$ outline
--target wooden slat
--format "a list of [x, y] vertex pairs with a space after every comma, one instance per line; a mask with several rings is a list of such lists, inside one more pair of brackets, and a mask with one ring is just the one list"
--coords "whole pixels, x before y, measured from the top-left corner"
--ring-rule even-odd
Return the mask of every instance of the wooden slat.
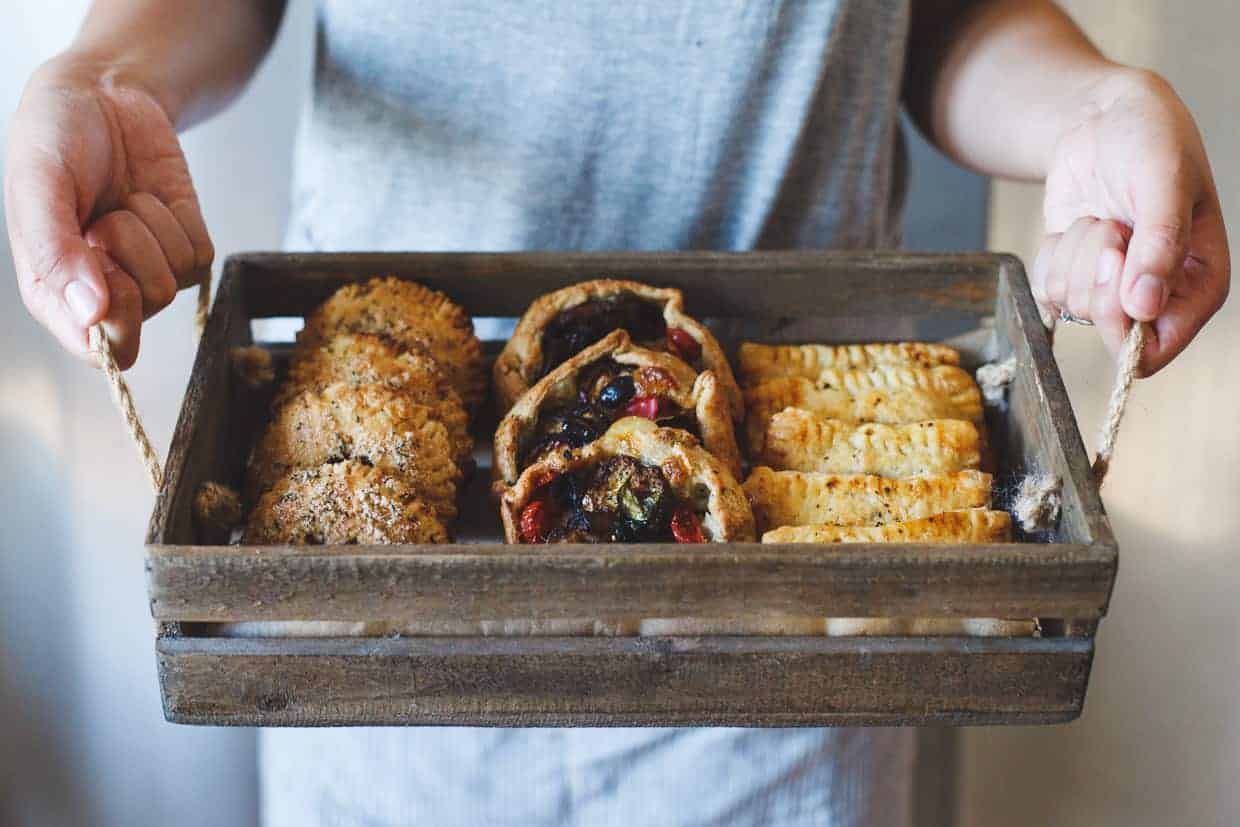
[[176, 723], [278, 726], [441, 724], [499, 726], [690, 725], [800, 726], [816, 725], [1032, 724], [1070, 721], [1079, 715], [1094, 646], [1087, 640], [928, 638], [829, 639], [825, 638], [524, 638], [251, 640], [177, 637], [160, 639], [157, 646], [167, 719]]
[[192, 547], [152, 546], [148, 554], [148, 590], [155, 618], [166, 621], [312, 620], [469, 620], [509, 618], [726, 617], [742, 612], [801, 615], [1096, 618], [1104, 614], [1115, 562], [1112, 553], [1084, 546], [1004, 545], [970, 547], [854, 545], [836, 547], [752, 544], [688, 549], [675, 545], [514, 547], [500, 544], [449, 548], [439, 546], [304, 548]]

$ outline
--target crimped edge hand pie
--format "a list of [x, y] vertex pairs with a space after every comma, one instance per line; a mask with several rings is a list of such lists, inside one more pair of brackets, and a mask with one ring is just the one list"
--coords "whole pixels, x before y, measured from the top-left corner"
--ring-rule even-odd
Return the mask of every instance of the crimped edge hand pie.
[[886, 477], [925, 476], [978, 468], [980, 463], [980, 441], [978, 429], [968, 421], [945, 419], [895, 425], [870, 423], [856, 424], [828, 418], [794, 408], [788, 408], [774, 415], [767, 427], [763, 450], [755, 460], [774, 468], [829, 473], [875, 474]]
[[[659, 306], [667, 329], [684, 331], [700, 350], [700, 368], [713, 371], [728, 401], [733, 418], [739, 422], [743, 416], [743, 400], [729, 363], [718, 342], [708, 329], [685, 313], [682, 292], [674, 288], [659, 288], [633, 281], [609, 279], [599, 279], [576, 284], [544, 295], [532, 302], [518, 323], [512, 336], [495, 362], [493, 377], [501, 412], [512, 406], [544, 373], [543, 335], [548, 325], [563, 312], [589, 301], [612, 299], [628, 295]], [[652, 344], [635, 338], [640, 346]]]
[[545, 408], [569, 405], [578, 399], [583, 372], [600, 361], [610, 360], [625, 368], [631, 368], [635, 387], [633, 398], [649, 396], [670, 400], [675, 406], [695, 420], [704, 448], [718, 459], [739, 481], [741, 474], [741, 462], [728, 402], [721, 393], [716, 375], [710, 370], [699, 373], [673, 355], [636, 346], [624, 330], [616, 330], [563, 363], [545, 376], [520, 398], [500, 423], [494, 436], [494, 468], [498, 481], [505, 485], [515, 484], [522, 470], [521, 461], [529, 441], [533, 438], [540, 415]]
[[904, 365], [926, 367], [937, 365], [959, 365], [960, 357], [957, 351], [945, 345], [916, 342], [828, 345], [807, 344], [799, 345], [768, 345], [743, 341], [738, 349], [738, 373], [743, 387], [749, 387], [774, 378], [793, 376], [815, 379], [826, 369], [867, 369], [881, 365]]
[[983, 409], [980, 390], [967, 372], [955, 366], [943, 365], [926, 368], [903, 365], [882, 365], [864, 370], [825, 369], [817, 378], [787, 377], [771, 379], [744, 391], [747, 404], [747, 436], [751, 452], [759, 453], [766, 426], [775, 412], [792, 407], [842, 421], [898, 424], [933, 419], [963, 419], [978, 423], [982, 421]]
[[696, 440], [684, 431], [658, 427], [651, 421], [637, 417], [626, 417], [613, 424], [605, 435], [568, 458], [555, 453], [525, 469], [515, 485], [504, 492], [501, 498], [501, 514], [508, 543], [521, 543], [521, 516], [523, 510], [545, 486], [560, 476], [596, 466], [612, 457], [625, 456], [660, 470], [678, 501], [700, 511], [702, 540], [706, 542], [751, 542], [756, 538], [752, 513], [739, 484], [721, 462], [700, 447]]
[[434, 512], [400, 476], [352, 459], [343, 462], [296, 470], [281, 478], [259, 500], [250, 515], [241, 542], [258, 544], [446, 543], [449, 535]]
[[767, 531], [762, 536], [762, 543], [904, 543], [971, 544], [1000, 543], [1009, 542], [1011, 535], [1011, 518], [1007, 512], [979, 508], [944, 512], [923, 518], [874, 526], [840, 526], [832, 525], [786, 526]]
[[278, 411], [254, 451], [246, 481], [247, 498], [252, 502], [278, 479], [293, 470], [353, 458], [403, 475], [422, 499], [434, 508], [441, 519], [449, 520], [456, 516], [455, 495], [463, 474], [453, 459], [453, 447], [448, 431], [430, 407], [413, 403], [401, 392], [380, 384], [354, 386], [338, 383], [316, 390], [307, 390], [287, 402]]
[[274, 412], [306, 390], [321, 391], [329, 385], [339, 383], [354, 387], [373, 384], [383, 385], [403, 395], [412, 402], [433, 409], [435, 418], [444, 424], [452, 440], [456, 461], [463, 467], [472, 461], [473, 439], [469, 431], [469, 416], [460, 397], [447, 381], [435, 360], [421, 353], [400, 350], [388, 340], [372, 334], [346, 334], [336, 335], [317, 348], [306, 348], [290, 367], [288, 378], [277, 394], [272, 406]]
[[758, 533], [782, 526], [825, 525], [879, 525], [928, 517], [941, 512], [991, 506], [992, 476], [974, 469], [927, 477], [890, 478], [867, 474], [834, 474], [794, 471], [777, 471], [765, 466], [753, 468], [743, 487], [752, 507]]
[[474, 334], [472, 320], [464, 310], [441, 293], [414, 282], [391, 277], [382, 277], [342, 287], [308, 317], [298, 339], [295, 360], [307, 351], [322, 346], [326, 340], [343, 333], [363, 333], [386, 337], [403, 349], [433, 357], [471, 411], [484, 399], [486, 392], [485, 366], [481, 343]]

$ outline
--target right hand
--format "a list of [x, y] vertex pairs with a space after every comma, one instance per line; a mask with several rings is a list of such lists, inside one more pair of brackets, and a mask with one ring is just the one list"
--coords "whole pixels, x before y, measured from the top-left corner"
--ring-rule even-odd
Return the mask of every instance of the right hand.
[[136, 361], [142, 322], [169, 304], [179, 289], [196, 284], [210, 268], [214, 252], [173, 123], [155, 96], [120, 68], [66, 54], [40, 67], [28, 82], [11, 126], [6, 161], [5, 199], [8, 228], [21, 295], [28, 310], [74, 354], [88, 357], [88, 328], [101, 321], [122, 370]]

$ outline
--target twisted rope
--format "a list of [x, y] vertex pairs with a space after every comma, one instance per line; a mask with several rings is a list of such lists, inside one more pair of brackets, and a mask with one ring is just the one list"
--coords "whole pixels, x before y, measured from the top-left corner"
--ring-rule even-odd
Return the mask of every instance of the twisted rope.
[[[161, 490], [163, 482], [162, 464], [137, 411], [133, 396], [118, 366], [109, 339], [100, 324], [91, 327], [88, 332], [89, 345], [108, 381], [113, 399], [120, 411], [127, 430], [144, 464], [153, 490], [157, 494]], [[211, 274], [209, 268], [199, 280], [195, 316], [195, 337], [200, 338], [205, 328], [210, 306]]]
[[[1130, 395], [1140, 357], [1145, 345], [1147, 332], [1145, 323], [1134, 323], [1125, 339], [1118, 363], [1116, 379], [1111, 392], [1106, 413], [1100, 431], [1092, 471], [1099, 486], [1103, 484], [1112, 459], [1120, 427]], [[1061, 502], [1062, 480], [1052, 474], [1034, 473], [1022, 479], [1013, 502], [1013, 513], [1026, 532], [1046, 531], [1058, 518]], [[975, 375], [987, 402], [998, 405], [1002, 402], [1007, 387], [1014, 380], [1016, 373], [1015, 356], [1002, 361], [981, 366]], [[1049, 329], [1053, 333], [1053, 321]]]

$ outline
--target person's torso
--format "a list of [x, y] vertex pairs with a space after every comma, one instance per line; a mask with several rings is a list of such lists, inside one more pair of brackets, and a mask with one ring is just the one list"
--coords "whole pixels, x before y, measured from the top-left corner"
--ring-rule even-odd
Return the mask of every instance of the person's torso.
[[432, 0], [410, 4], [378, 0], [323, 0], [320, 11], [314, 99], [302, 122], [297, 159], [289, 246], [313, 249], [725, 249], [892, 246], [898, 239], [904, 174], [898, 107], [908, 21], [907, 0], [637, 0], [625, 4], [577, 0]]

